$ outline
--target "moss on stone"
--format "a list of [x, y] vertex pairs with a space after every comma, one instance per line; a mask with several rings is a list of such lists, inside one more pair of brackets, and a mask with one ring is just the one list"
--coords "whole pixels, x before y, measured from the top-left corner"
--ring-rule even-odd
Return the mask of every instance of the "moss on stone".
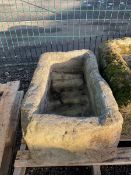
[[123, 58], [123, 56], [124, 54], [129, 55], [131, 54], [131, 38], [122, 38], [124, 39], [110, 40], [101, 45], [99, 48], [98, 54], [100, 69], [102, 75], [109, 84], [118, 103], [121, 114], [122, 113], [124, 120], [122, 135], [127, 136], [131, 136], [131, 70], [126, 62]]
[[120, 108], [120, 112], [121, 112], [124, 119], [123, 127], [122, 131], [122, 135], [124, 135], [126, 137], [131, 136], [131, 104], [127, 105], [129, 106], [124, 107], [124, 106]]
[[[111, 87], [113, 91], [115, 97], [120, 107], [121, 106], [125, 106], [131, 103], [131, 71], [127, 64], [122, 57], [122, 54], [124, 54], [126, 49], [124, 45], [124, 52], [122, 49], [122, 45], [121, 47], [116, 43], [120, 43], [116, 40], [111, 41], [111, 40], [101, 45], [101, 47], [99, 49], [99, 57], [101, 72], [103, 76], [107, 81]], [[129, 49], [127, 49], [128, 51], [129, 54]], [[126, 46], [126, 41], [125, 44]], [[131, 49], [131, 46], [130, 47]], [[131, 50], [130, 51], [131, 53]]]

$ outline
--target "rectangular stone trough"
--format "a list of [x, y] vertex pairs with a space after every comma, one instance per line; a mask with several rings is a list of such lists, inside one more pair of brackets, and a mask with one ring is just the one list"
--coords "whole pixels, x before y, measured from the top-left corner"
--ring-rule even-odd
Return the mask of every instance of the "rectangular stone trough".
[[55, 164], [60, 165], [64, 162], [71, 162], [75, 160], [83, 162], [98, 162], [113, 158], [115, 156], [117, 147], [120, 137], [122, 127], [123, 119], [120, 113], [116, 102], [108, 85], [104, 80], [99, 73], [95, 55], [90, 50], [79, 50], [79, 51], [47, 53], [41, 56], [33, 77], [28, 91], [25, 96], [22, 106], [22, 121], [23, 135], [29, 149], [32, 159], [38, 162], [50, 161], [54, 161], [53, 157], [55, 157]]
[[126, 38], [116, 39], [110, 40], [102, 44], [99, 48], [99, 55], [100, 69], [103, 76], [109, 84], [112, 89], [114, 95], [119, 106], [120, 111], [122, 114], [124, 120], [122, 132], [122, 137], [125, 138], [131, 138], [131, 38], [127, 37]]

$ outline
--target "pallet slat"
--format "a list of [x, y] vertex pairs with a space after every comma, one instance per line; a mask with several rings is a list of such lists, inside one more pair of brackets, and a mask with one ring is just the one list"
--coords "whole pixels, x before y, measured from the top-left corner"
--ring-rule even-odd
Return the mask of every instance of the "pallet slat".
[[3, 92], [2, 95], [0, 102], [0, 111], [2, 112], [0, 116], [0, 123], [1, 125], [4, 124], [3, 132], [1, 132], [1, 138], [3, 139], [0, 146], [1, 154], [0, 161], [1, 159], [0, 174], [3, 175], [7, 175], [10, 168], [10, 164], [12, 160], [12, 157], [15, 140], [16, 130], [19, 118], [19, 111], [21, 103], [23, 96], [23, 91], [18, 91], [19, 86], [19, 82], [11, 82], [9, 83], [0, 85], [0, 91]]
[[41, 162], [38, 163], [32, 160], [30, 154], [31, 153], [27, 150], [19, 151], [18, 152], [15, 163], [15, 167], [40, 167], [57, 166], [81, 166], [102, 165], [124, 165], [126, 164], [131, 165], [131, 148], [118, 148], [118, 152], [116, 158], [112, 160], [104, 162], [96, 162], [92, 163], [81, 161], [74, 160], [69, 162], [66, 162], [66, 160], [63, 160], [63, 162], [55, 163], [57, 158], [54, 156], [49, 154], [48, 156], [46, 153], [45, 160], [45, 161], [41, 163]]
[[130, 142], [131, 140], [131, 136], [130, 138], [127, 136], [123, 136], [122, 134], [120, 141], [124, 141], [125, 143], [125, 141]]
[[[14, 170], [14, 171], [13, 175], [25, 175], [26, 167], [21, 167], [23, 168], [19, 167], [16, 167]], [[23, 150], [25, 150], [26, 146], [24, 143], [22, 143], [20, 148], [21, 152]]]
[[8, 141], [9, 141], [7, 145], [5, 145], [5, 147], [2, 161], [0, 170], [0, 174], [5, 175], [7, 175], [9, 171], [10, 167], [11, 166], [9, 166], [12, 160], [13, 151], [15, 143], [16, 134], [17, 124], [18, 126], [19, 115], [19, 111], [21, 103], [23, 96], [23, 91], [19, 91], [21, 92], [17, 92], [17, 94], [14, 107], [14, 111], [11, 119], [10, 128], [11, 128], [10, 131], [10, 140], [8, 137]]
[[19, 86], [20, 83], [18, 82], [9, 82], [9, 84], [8, 82], [3, 90], [3, 87], [5, 86], [2, 85], [1, 84], [3, 93], [0, 100], [0, 129], [1, 127], [0, 133], [0, 137], [1, 141], [0, 146], [0, 164], [1, 164], [4, 151], [5, 146], [7, 142], [9, 142], [8, 140], [10, 132], [9, 128], [10, 126], [10, 121], [12, 113], [14, 109], [14, 104], [16, 97]]
[[92, 168], [92, 175], [101, 175], [101, 172], [100, 165], [93, 165]]

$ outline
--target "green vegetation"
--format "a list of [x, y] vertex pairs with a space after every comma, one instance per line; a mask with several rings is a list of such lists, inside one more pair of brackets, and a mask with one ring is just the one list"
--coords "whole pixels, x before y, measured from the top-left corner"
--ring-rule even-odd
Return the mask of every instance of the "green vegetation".
[[124, 121], [123, 125], [122, 134], [123, 135], [128, 137], [131, 136], [131, 70], [126, 62], [123, 58], [123, 56], [124, 54], [129, 55], [127, 54], [131, 55], [131, 38], [122, 38], [124, 39], [112, 40], [106, 42], [100, 46], [99, 51], [99, 60], [100, 70], [102, 75], [108, 83], [109, 84], [118, 103], [120, 111], [122, 114]]
[[[113, 40], [114, 41], [109, 41], [103, 44], [99, 49], [99, 56], [101, 72], [103, 76], [107, 81], [111, 87], [115, 97], [120, 107], [121, 106], [127, 106], [130, 102], [131, 104], [131, 71], [127, 64], [122, 57], [122, 54], [128, 54], [123, 52], [127, 51], [129, 53], [131, 53], [131, 46], [126, 50], [125, 46], [122, 45], [122, 46], [117, 44], [118, 40]], [[116, 41], [116, 43], [114, 42]], [[123, 47], [123, 50], [122, 48]]]

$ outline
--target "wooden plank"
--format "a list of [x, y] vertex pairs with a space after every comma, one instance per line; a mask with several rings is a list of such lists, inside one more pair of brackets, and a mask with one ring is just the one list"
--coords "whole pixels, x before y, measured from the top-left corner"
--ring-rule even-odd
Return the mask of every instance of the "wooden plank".
[[120, 141], [131, 141], [131, 136], [129, 137], [130, 136], [125, 136], [121, 135], [121, 137]]
[[7, 144], [11, 143], [9, 142], [12, 141], [12, 138], [14, 138], [14, 135], [16, 131], [18, 124], [19, 118], [17, 117], [19, 117], [18, 113], [19, 115], [22, 100], [23, 98], [24, 92], [23, 91], [19, 91], [18, 93], [17, 91], [17, 94], [14, 105], [14, 109], [13, 109], [12, 113], [11, 117], [12, 115], [9, 128], [9, 132], [8, 137], [6, 141], [7, 141]]
[[99, 165], [93, 165], [92, 168], [92, 175], [101, 175], [101, 170]]
[[[100, 167], [102, 166], [98, 165], [93, 165], [92, 168], [92, 175], [101, 175], [101, 171]], [[126, 141], [130, 142], [131, 140], [131, 138], [127, 137], [129, 136], [125, 136], [121, 135], [120, 143], [121, 141], [124, 142], [128, 142]]]
[[14, 174], [12, 175], [25, 175], [26, 168], [15, 168]]
[[18, 87], [19, 89], [20, 82], [16, 81], [12, 82], [7, 83], [1, 98], [0, 103], [0, 141], [1, 139], [0, 146], [0, 164], [1, 166], [2, 158], [4, 153], [5, 145], [8, 141], [9, 135], [10, 135], [10, 131], [9, 126], [10, 128], [11, 115], [14, 108], [14, 103], [16, 98]]
[[[14, 171], [13, 175], [25, 175], [26, 167], [16, 167], [14, 170]], [[21, 151], [26, 149], [26, 145], [23, 143], [22, 142], [20, 149]]]
[[[60, 162], [59, 163], [56, 156], [55, 158], [55, 155], [49, 153], [45, 153], [45, 160], [41, 162], [37, 162], [31, 158], [30, 152], [27, 150], [22, 151], [18, 151], [15, 163], [15, 167], [40, 167], [57, 166], [83, 166], [100, 165], [131, 165], [131, 148], [118, 148], [118, 152], [116, 158], [113, 159], [105, 162], [96, 162], [92, 163], [84, 161], [83, 159], [78, 161], [79, 160], [75, 160], [69, 161], [64, 160]], [[36, 153], [37, 155], [37, 152]]]
[[10, 165], [12, 160], [13, 150], [15, 142], [16, 135], [16, 131], [18, 123], [19, 117], [19, 111], [21, 103], [23, 96], [23, 91], [19, 91], [21, 92], [17, 92], [16, 98], [15, 100], [14, 109], [11, 116], [10, 129], [11, 127], [10, 132], [10, 140], [8, 137], [8, 144], [6, 145], [5, 146], [3, 157], [0, 170], [0, 174], [4, 175], [8, 175], [9, 169], [10, 169]]

